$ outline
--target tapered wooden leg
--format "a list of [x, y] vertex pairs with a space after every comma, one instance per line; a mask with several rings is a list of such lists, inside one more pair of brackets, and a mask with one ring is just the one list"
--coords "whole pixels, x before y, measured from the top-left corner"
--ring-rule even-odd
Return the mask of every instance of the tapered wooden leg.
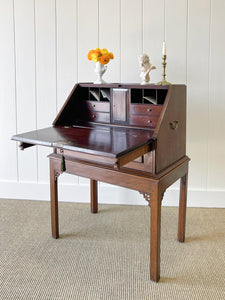
[[57, 176], [56, 176], [53, 163], [52, 163], [50, 159], [50, 188], [51, 206], [51, 221], [52, 233], [52, 237], [57, 239], [59, 236], [59, 232], [58, 213], [58, 193], [57, 180]]
[[156, 282], [158, 282], [160, 278], [160, 245], [161, 223], [161, 195], [159, 192], [158, 185], [154, 190], [151, 195], [150, 206], [151, 204], [151, 222], [150, 220], [151, 225], [150, 232], [151, 232], [150, 239], [150, 279]]
[[98, 211], [98, 189], [97, 184], [98, 182], [96, 180], [90, 179], [90, 185], [91, 201], [91, 212], [93, 213], [97, 213]]
[[184, 242], [185, 238], [185, 232], [186, 216], [186, 212], [187, 194], [187, 189], [188, 173], [180, 179], [180, 193], [179, 208], [178, 227], [178, 241], [180, 242]]

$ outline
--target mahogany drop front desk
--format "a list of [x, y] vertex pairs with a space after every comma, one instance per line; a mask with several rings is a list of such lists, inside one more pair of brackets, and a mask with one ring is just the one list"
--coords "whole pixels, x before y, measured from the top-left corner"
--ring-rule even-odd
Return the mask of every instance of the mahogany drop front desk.
[[150, 233], [150, 279], [156, 282], [160, 279], [160, 237], [161, 215], [161, 203], [165, 190], [178, 179], [180, 179], [180, 195], [178, 225], [178, 241], [184, 242], [185, 236], [185, 224], [187, 189], [188, 165], [189, 159], [186, 155], [186, 86], [182, 85], [159, 86], [155, 85], [121, 84], [113, 84], [97, 85], [86, 83], [80, 83], [75, 85], [64, 105], [54, 121], [52, 127], [13, 136], [14, 140], [20, 141], [21, 149], [36, 145], [48, 146], [53, 148], [53, 153], [49, 155], [50, 163], [51, 209], [52, 237], [59, 238], [57, 179], [60, 174], [64, 172], [90, 178], [91, 192], [91, 212], [96, 214], [98, 210], [97, 187], [97, 180], [139, 191], [149, 203], [151, 210]]

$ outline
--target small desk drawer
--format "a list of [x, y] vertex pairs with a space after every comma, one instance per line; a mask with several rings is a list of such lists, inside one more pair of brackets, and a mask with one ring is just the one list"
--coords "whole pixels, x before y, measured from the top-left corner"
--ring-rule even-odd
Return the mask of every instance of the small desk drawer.
[[88, 109], [91, 111], [96, 112], [94, 111], [103, 112], [110, 112], [110, 103], [108, 102], [104, 102], [90, 101], [86, 101]]
[[95, 111], [91, 112], [90, 110], [89, 115], [89, 121], [96, 122], [110, 123], [110, 113], [98, 112], [93, 112]]
[[131, 115], [133, 114], [150, 115], [158, 116], [160, 113], [162, 109], [162, 107], [161, 105], [157, 105], [139, 104], [132, 104], [131, 107]]
[[155, 128], [157, 124], [158, 118], [157, 116], [140, 115], [131, 115], [130, 120], [130, 124], [133, 125], [142, 126], [146, 126]]

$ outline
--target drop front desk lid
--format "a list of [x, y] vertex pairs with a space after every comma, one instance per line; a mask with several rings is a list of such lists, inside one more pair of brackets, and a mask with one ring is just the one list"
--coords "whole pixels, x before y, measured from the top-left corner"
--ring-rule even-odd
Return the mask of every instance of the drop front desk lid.
[[93, 161], [93, 155], [100, 156], [107, 159], [107, 163], [114, 165], [114, 167], [119, 167], [143, 155], [151, 150], [153, 139], [152, 140], [153, 131], [146, 129], [138, 129], [119, 126], [120, 127], [98, 125], [92, 126], [91, 125], [79, 126], [74, 125], [72, 126], [56, 126], [33, 131], [12, 136], [12, 139], [20, 142], [22, 149], [35, 145], [40, 145], [66, 150], [71, 150], [77, 153], [82, 153], [84, 158], [89, 159], [91, 155]]

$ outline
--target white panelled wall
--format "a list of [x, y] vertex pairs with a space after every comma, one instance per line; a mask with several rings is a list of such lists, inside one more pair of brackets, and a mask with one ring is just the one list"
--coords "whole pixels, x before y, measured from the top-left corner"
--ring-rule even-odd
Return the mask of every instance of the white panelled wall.
[[[165, 38], [167, 45], [167, 80], [174, 83], [183, 83], [187, 85], [187, 153], [191, 159], [190, 168], [188, 202], [188, 206], [225, 207], [225, 51], [225, 20], [224, 16], [225, 0], [66, 0], [0, 0], [0, 198], [49, 200], [49, 169], [47, 156], [52, 149], [32, 147], [20, 152], [17, 144], [9, 139], [14, 134], [50, 126], [73, 86], [77, 82], [92, 82], [95, 78], [93, 63], [87, 60], [88, 51], [96, 47], [107, 48], [114, 53], [115, 59], [109, 63], [105, 79], [109, 82], [139, 82], [138, 56], [143, 52], [149, 54], [151, 61], [158, 68], [151, 73], [151, 82], [160, 81], [162, 72], [161, 63], [162, 42]], [[89, 202], [89, 180], [64, 174], [59, 179], [59, 200], [64, 201]], [[137, 192], [100, 183], [99, 190], [99, 199], [101, 203], [145, 204], [143, 198]], [[165, 194], [163, 202], [166, 205], [178, 205], [178, 182]]]

